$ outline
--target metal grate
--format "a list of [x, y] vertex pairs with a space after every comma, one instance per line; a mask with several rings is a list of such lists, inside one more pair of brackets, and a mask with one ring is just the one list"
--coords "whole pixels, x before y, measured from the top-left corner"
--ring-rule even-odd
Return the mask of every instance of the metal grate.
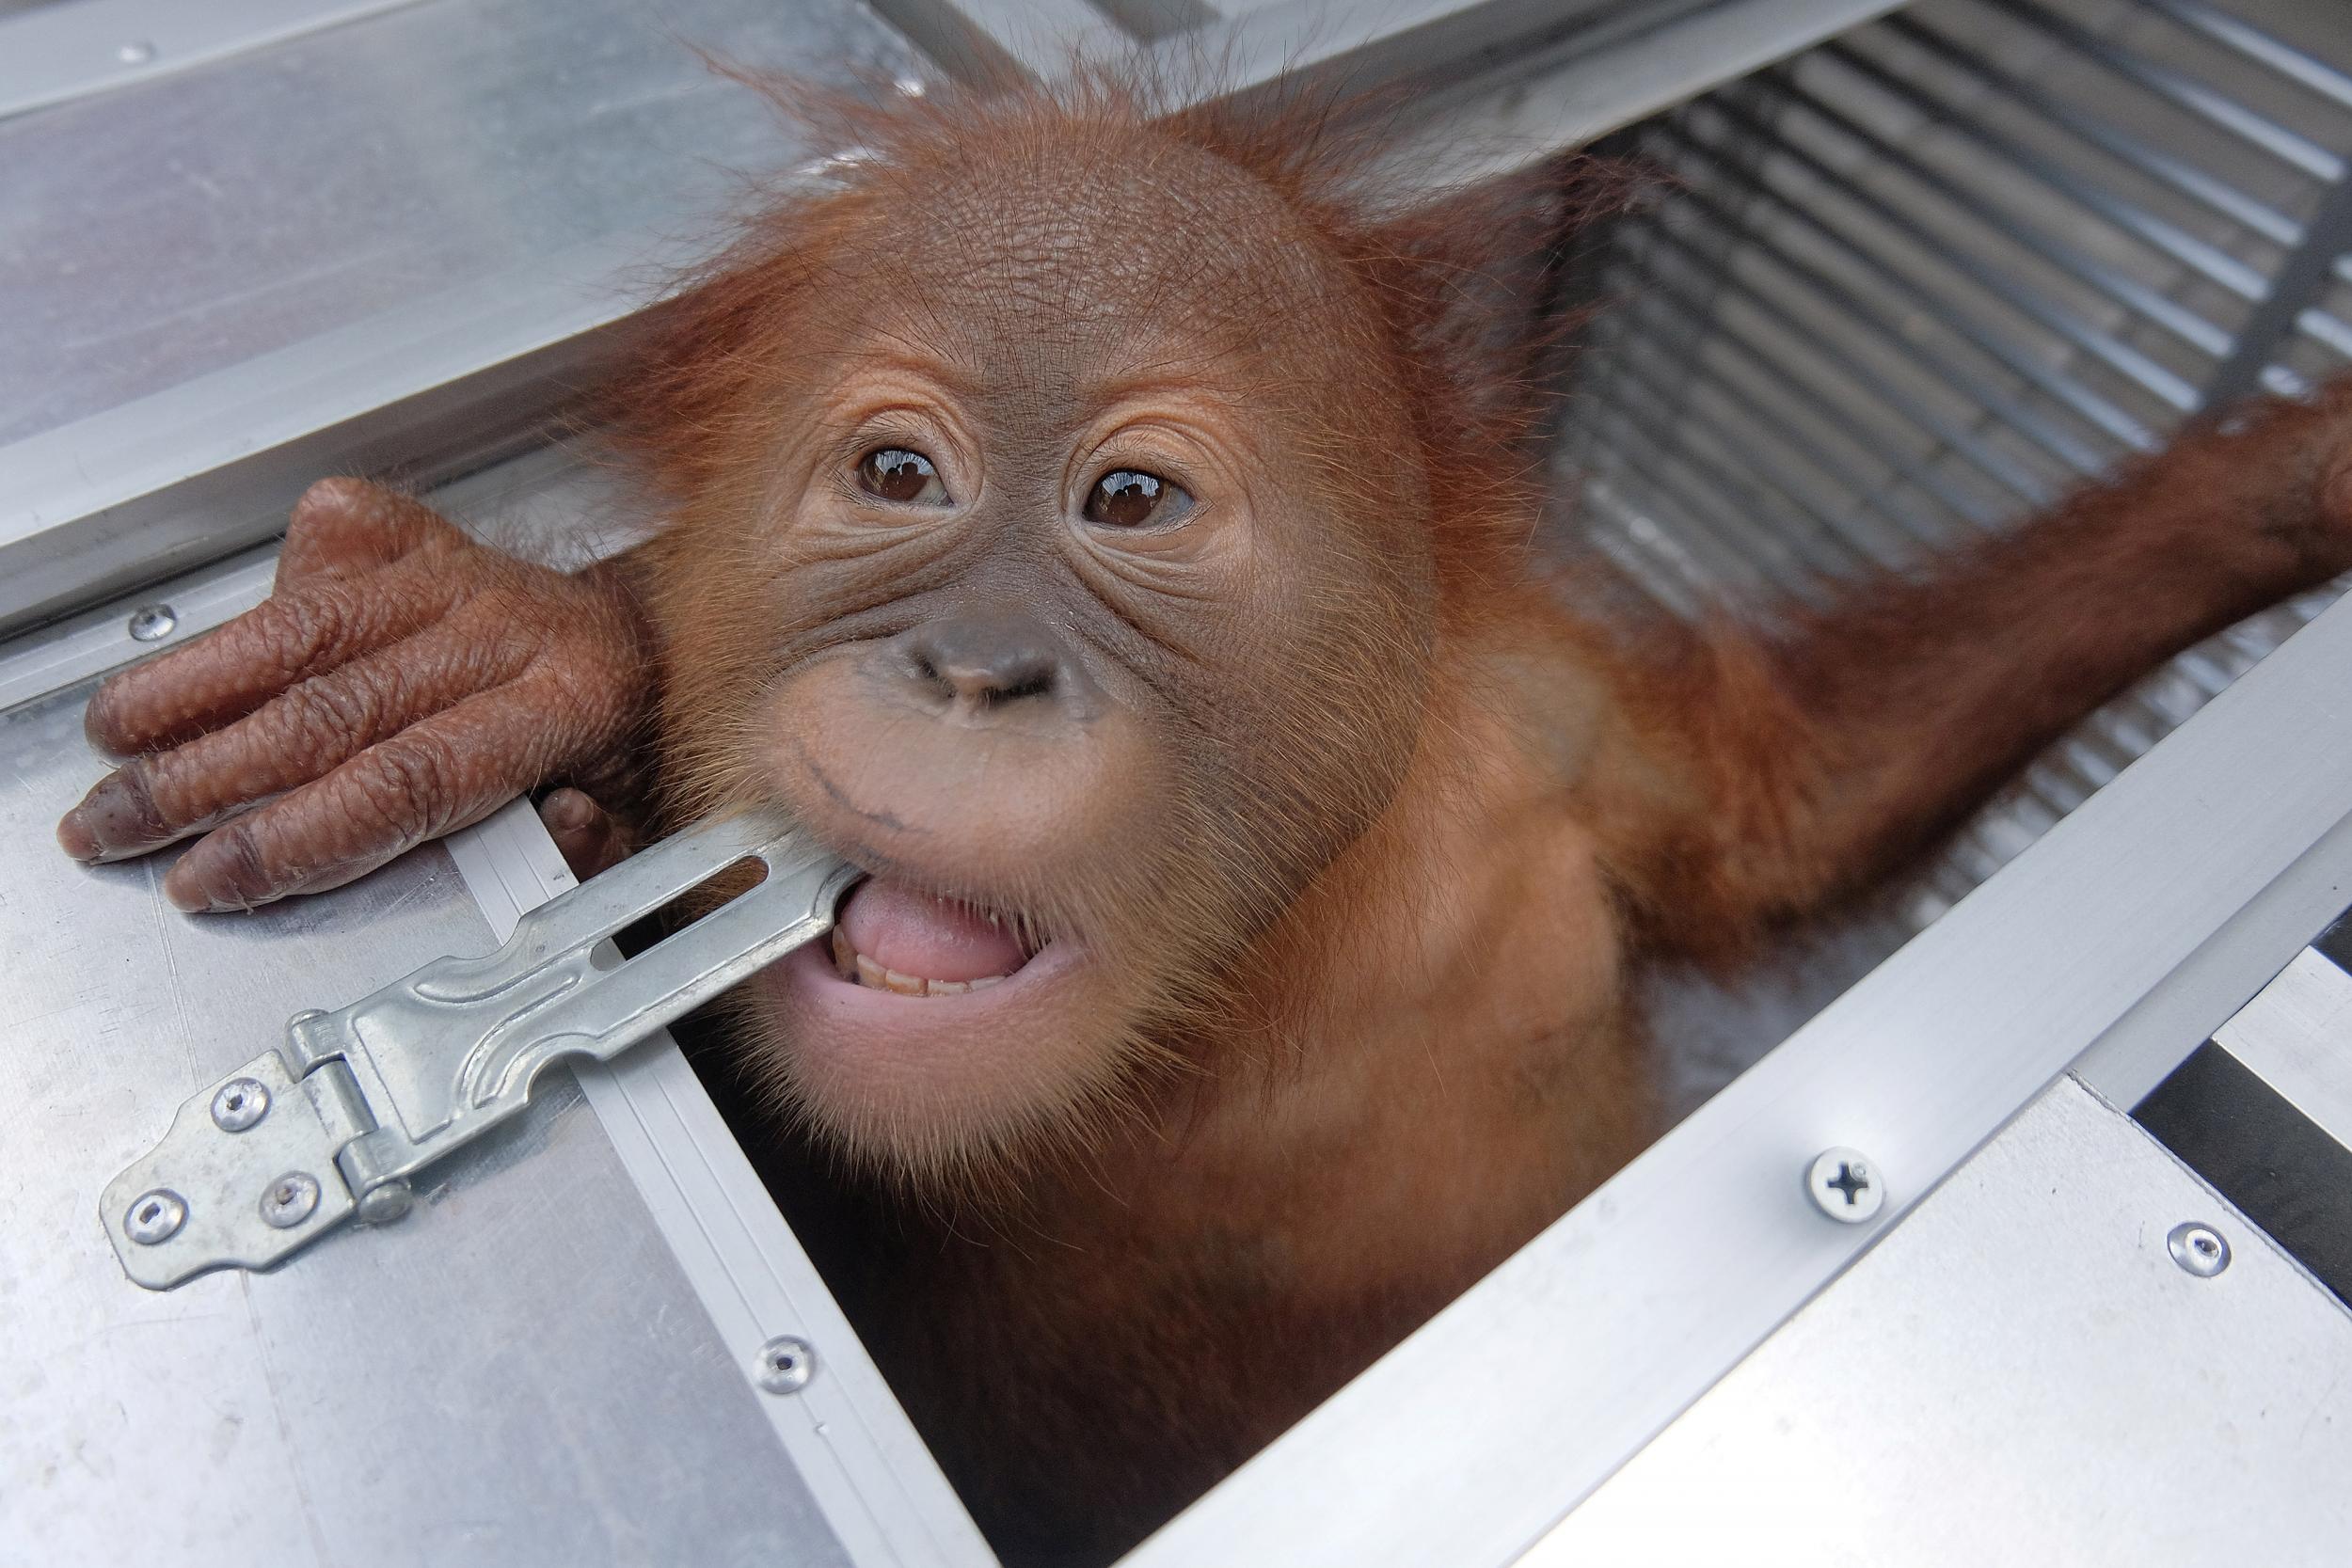
[[[2155, 447], [2182, 418], [2259, 388], [2293, 395], [2352, 362], [2352, 22], [2333, 0], [1927, 0], [1689, 105], [1632, 134], [1631, 150], [1672, 176], [1670, 195], [1610, 236], [1598, 279], [1608, 309], [1583, 367], [1564, 452], [1589, 540], [1669, 606], [1816, 598], [1833, 579], [1874, 563], [1899, 567], [2029, 512], [2132, 452]], [[2314, 614], [2332, 590], [2262, 615], [2191, 651], [2084, 722], [1981, 814], [1891, 906], [1895, 940], [1925, 927]]]

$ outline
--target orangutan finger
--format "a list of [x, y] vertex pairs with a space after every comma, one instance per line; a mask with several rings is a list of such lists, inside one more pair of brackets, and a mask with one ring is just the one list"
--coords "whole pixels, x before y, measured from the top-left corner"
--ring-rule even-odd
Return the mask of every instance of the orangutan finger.
[[315, 780], [403, 728], [519, 675], [532, 656], [530, 645], [516, 638], [483, 637], [462, 617], [293, 687], [246, 717], [169, 751], [133, 758], [95, 785], [57, 827], [60, 846], [80, 860], [103, 862], [134, 857], [215, 826], [238, 812]]
[[475, 696], [381, 741], [321, 778], [220, 827], [192, 846], [164, 877], [163, 891], [177, 908], [192, 913], [247, 909], [294, 894], [324, 891], [354, 880], [418, 845], [480, 820], [534, 784], [544, 763], [537, 746], [516, 746], [542, 695], [519, 685]]
[[292, 510], [287, 536], [278, 558], [275, 580], [280, 590], [315, 578], [359, 575], [387, 565], [431, 541], [462, 539], [456, 529], [418, 499], [381, 485], [353, 478], [328, 478], [312, 483]]
[[550, 792], [537, 806], [540, 818], [575, 877], [584, 881], [617, 863], [630, 852], [631, 845], [620, 823], [582, 790], [566, 787]]
[[84, 720], [92, 746], [118, 758], [168, 748], [244, 717], [300, 681], [411, 635], [446, 613], [465, 586], [432, 562], [404, 561], [380, 573], [352, 580], [321, 579], [266, 601], [203, 637], [110, 678], [93, 696]]

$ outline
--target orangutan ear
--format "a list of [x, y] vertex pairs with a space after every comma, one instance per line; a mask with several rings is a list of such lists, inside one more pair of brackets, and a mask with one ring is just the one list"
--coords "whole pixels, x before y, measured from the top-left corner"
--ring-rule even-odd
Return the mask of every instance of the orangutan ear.
[[1555, 161], [1449, 192], [1386, 221], [1380, 234], [1394, 296], [1403, 298], [1407, 343], [1418, 356], [1438, 367], [1458, 402], [1458, 418], [1512, 440], [1534, 438], [1544, 429], [1584, 312], [1561, 284], [1570, 258], [1597, 217], [1624, 208], [1638, 186], [1626, 170], [1579, 156]]

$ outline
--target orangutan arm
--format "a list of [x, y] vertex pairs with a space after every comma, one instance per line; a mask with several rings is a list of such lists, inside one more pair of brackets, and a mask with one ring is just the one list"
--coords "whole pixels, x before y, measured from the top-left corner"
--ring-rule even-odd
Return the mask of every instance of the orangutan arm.
[[121, 761], [58, 825], [61, 846], [84, 862], [119, 861], [196, 837], [164, 879], [165, 894], [185, 911], [229, 911], [346, 883], [417, 844], [481, 819], [519, 794], [561, 784], [541, 802], [542, 817], [581, 876], [623, 853], [625, 831], [604, 807], [627, 808], [640, 791], [635, 743], [648, 715], [651, 644], [627, 560], [568, 575], [514, 559], [474, 542], [415, 499], [355, 479], [314, 484], [294, 510], [271, 598], [224, 627], [109, 679], [92, 698], [86, 720], [92, 745]]
[[1610, 859], [1660, 945], [1703, 957], [1735, 953], [1760, 928], [1820, 910], [1921, 851], [2076, 721], [2172, 654], [2274, 602], [2352, 568], [2352, 380], [2308, 403], [2267, 402], [2188, 429], [2169, 448], [2075, 494], [2043, 516], [1937, 564], [1929, 576], [1863, 580], [1831, 605], [1765, 635], [1717, 623], [1690, 633], [1661, 659], [1629, 665], [1625, 680], [1633, 725], [1666, 776], [1687, 783], [1670, 805], [1625, 814]]

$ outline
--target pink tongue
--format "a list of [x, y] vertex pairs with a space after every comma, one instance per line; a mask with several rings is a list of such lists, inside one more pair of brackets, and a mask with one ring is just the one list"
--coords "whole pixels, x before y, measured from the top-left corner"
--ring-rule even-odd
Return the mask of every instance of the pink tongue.
[[840, 927], [851, 945], [866, 958], [903, 974], [930, 980], [964, 981], [1009, 974], [1020, 967], [1027, 956], [1010, 930], [989, 924], [986, 915], [881, 879], [869, 879], [853, 890], [840, 914]]

